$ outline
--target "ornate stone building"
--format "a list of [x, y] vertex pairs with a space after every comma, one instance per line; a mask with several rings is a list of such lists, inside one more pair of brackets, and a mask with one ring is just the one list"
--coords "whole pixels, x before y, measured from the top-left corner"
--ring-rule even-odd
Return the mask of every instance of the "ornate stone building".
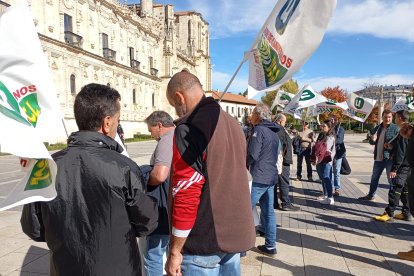
[[[198, 12], [174, 12], [174, 6], [157, 4], [150, 0], [141, 0], [139, 4], [127, 5], [127, 1], [107, 0], [31, 0], [30, 3], [33, 16], [46, 57], [47, 56], [61, 107], [69, 131], [77, 130], [73, 115], [73, 102], [77, 92], [86, 84], [93, 82], [110, 85], [121, 93], [121, 122], [127, 138], [138, 132], [147, 133], [146, 124], [142, 122], [153, 110], [165, 110], [175, 117], [175, 112], [169, 105], [165, 96], [166, 85], [173, 74], [186, 69], [198, 76], [205, 90], [211, 90], [211, 66], [209, 52], [209, 33], [208, 24]], [[13, 5], [17, 0], [2, 0]]]

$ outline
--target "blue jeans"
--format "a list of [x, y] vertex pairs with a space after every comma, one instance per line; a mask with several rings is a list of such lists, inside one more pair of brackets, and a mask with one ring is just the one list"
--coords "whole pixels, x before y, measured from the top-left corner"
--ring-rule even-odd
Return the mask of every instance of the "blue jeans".
[[274, 200], [274, 192], [275, 184], [272, 185], [262, 184], [256, 182], [252, 182], [251, 199], [252, 209], [256, 207], [258, 201], [260, 206], [261, 212], [261, 219], [262, 217], [261, 226], [263, 227], [265, 234], [265, 246], [270, 249], [276, 248], [276, 216], [273, 208]]
[[169, 242], [169, 235], [152, 235], [146, 237], [147, 244], [146, 249], [144, 253], [144, 265], [145, 271], [147, 276], [158, 276], [163, 275], [163, 255], [167, 250]]
[[379, 180], [384, 170], [385, 168], [386, 170], [387, 178], [391, 189], [391, 179], [389, 178], [389, 174], [391, 170], [392, 166], [392, 161], [387, 159], [388, 160], [378, 161], [374, 161], [373, 170], [370, 185], [369, 196], [375, 196], [376, 191], [378, 187]]
[[324, 195], [330, 198], [333, 196], [332, 189], [333, 191], [331, 175], [332, 177], [332, 167], [330, 163], [320, 163], [316, 165], [316, 169], [319, 176], [322, 182]]
[[340, 159], [334, 159], [333, 162], [333, 184], [335, 189], [339, 189], [341, 188], [340, 177], [340, 173], [342, 162], [342, 158], [338, 158]]
[[305, 158], [305, 160], [307, 171], [307, 179], [312, 178], [312, 166], [310, 158], [311, 153], [311, 149], [309, 148], [305, 148], [307, 149], [302, 148], [299, 153], [297, 157], [297, 176], [298, 178], [302, 178], [302, 168], [303, 158]]
[[202, 276], [211, 276], [215, 275], [219, 276], [228, 276], [239, 275], [241, 274], [240, 265], [240, 253], [230, 253], [218, 252], [211, 255], [193, 255], [183, 254], [183, 260], [181, 266], [182, 275], [187, 276], [199, 275]]

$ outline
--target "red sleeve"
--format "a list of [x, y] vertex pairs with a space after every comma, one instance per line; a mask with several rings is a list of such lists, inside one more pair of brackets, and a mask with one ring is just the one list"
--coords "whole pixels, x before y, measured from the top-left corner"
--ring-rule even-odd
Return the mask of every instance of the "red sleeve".
[[189, 137], [194, 135], [194, 133], [190, 133], [188, 127], [177, 127], [174, 137], [172, 165], [173, 169], [172, 185], [173, 193], [172, 228], [172, 232], [174, 236], [181, 237], [187, 237], [193, 227], [195, 222], [200, 201], [201, 192], [205, 179], [201, 172], [200, 164], [203, 157], [203, 146], [200, 147], [200, 139], [195, 139], [198, 137]]

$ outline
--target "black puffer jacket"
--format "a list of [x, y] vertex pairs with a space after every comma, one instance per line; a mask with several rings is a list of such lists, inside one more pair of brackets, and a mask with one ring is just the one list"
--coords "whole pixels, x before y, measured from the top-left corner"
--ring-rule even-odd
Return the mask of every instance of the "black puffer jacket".
[[52, 155], [58, 166], [56, 181], [57, 198], [49, 202], [40, 202], [24, 205], [21, 221], [23, 231], [31, 238], [38, 241], [46, 241], [51, 251], [50, 271], [52, 275], [141, 275], [140, 254], [136, 238], [151, 233], [157, 226], [158, 213], [155, 201], [145, 195], [142, 176], [139, 167], [130, 159], [120, 154], [121, 147], [112, 139], [98, 132], [91, 132], [84, 131], [73, 133], [68, 140], [68, 148]]

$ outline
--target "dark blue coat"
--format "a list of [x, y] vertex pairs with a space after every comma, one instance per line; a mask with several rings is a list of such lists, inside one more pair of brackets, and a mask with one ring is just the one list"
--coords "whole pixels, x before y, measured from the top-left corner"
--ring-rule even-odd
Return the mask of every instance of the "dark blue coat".
[[276, 166], [279, 149], [279, 138], [277, 134], [281, 127], [275, 123], [263, 119], [262, 122], [254, 127], [252, 136], [251, 135], [248, 147], [247, 164], [249, 167], [254, 182], [262, 184], [267, 184], [271, 185], [277, 183], [278, 172]]

